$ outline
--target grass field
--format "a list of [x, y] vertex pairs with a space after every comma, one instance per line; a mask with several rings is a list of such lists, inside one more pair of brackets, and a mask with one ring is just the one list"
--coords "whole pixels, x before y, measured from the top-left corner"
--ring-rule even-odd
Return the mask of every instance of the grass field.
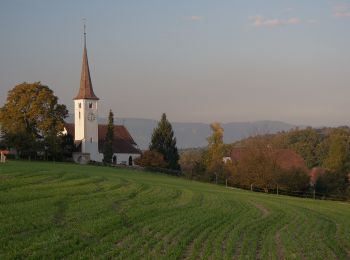
[[350, 204], [341, 202], [320, 201], [254, 193], [207, 184], [156, 174], [102, 167], [54, 163], [22, 162], [10, 162], [5, 165], [0, 165], [0, 259], [17, 258], [93, 258], [91, 257], [134, 259], [142, 258], [157, 259], [162, 258], [213, 259], [350, 259]]

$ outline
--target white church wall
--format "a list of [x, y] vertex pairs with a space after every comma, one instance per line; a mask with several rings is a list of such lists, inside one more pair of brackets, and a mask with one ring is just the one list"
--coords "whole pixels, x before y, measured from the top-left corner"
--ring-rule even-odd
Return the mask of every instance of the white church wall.
[[[74, 101], [75, 105], [75, 140], [82, 140], [84, 139], [89, 140], [92, 138], [93, 143], [98, 140], [98, 125], [97, 120], [98, 116], [97, 101], [95, 100], [80, 99]], [[89, 115], [91, 112], [94, 116], [93, 120]], [[89, 107], [90, 102], [92, 104], [92, 108]]]
[[[136, 158], [140, 157], [140, 154], [136, 154], [122, 153], [114, 153], [112, 157], [112, 162], [116, 164], [120, 164], [129, 165], [129, 158], [131, 155], [132, 161], [132, 166], [136, 165], [135, 164], [134, 162]], [[113, 161], [114, 156], [116, 157], [116, 161]]]
[[84, 117], [84, 113], [85, 109], [83, 109], [83, 100], [74, 100], [74, 108], [75, 114], [74, 112], [75, 131], [75, 140], [83, 140], [84, 138], [84, 120], [82, 120]]
[[97, 100], [83, 99], [79, 99], [74, 101], [75, 109], [75, 140], [82, 140], [82, 148], [81, 153], [90, 153], [90, 159], [93, 161], [102, 162], [103, 155], [99, 153], [98, 146], [98, 121], [97, 123], [98, 113]]
[[90, 160], [98, 162], [102, 162], [103, 158], [103, 154], [101, 154], [98, 150], [98, 143], [90, 140], [86, 140], [82, 141], [82, 153], [89, 153], [90, 155]]

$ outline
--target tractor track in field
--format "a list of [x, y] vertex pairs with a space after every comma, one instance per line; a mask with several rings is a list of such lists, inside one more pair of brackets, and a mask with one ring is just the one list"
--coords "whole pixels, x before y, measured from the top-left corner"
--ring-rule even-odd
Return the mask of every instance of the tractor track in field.
[[262, 245], [262, 241], [260, 238], [257, 242], [256, 253], [256, 259], [258, 260], [262, 259], [261, 254]]
[[281, 231], [285, 230], [287, 228], [288, 224], [287, 224], [277, 231], [275, 235], [275, 241], [277, 248], [277, 258], [280, 260], [285, 259], [285, 251], [281, 238]]
[[[240, 227], [239, 226], [240, 231], [239, 234], [239, 238], [237, 239], [237, 243], [233, 252], [234, 252], [232, 259], [239, 259], [239, 258], [241, 255], [242, 248], [244, 239], [245, 239], [246, 235], [243, 231], [244, 228], [249, 226], [254, 223], [255, 223], [256, 220], [254, 220], [250, 222]], [[260, 245], [257, 245], [257, 249], [258, 247]], [[258, 252], [255, 254], [258, 255]]]
[[207, 256], [208, 251], [208, 247], [209, 249], [213, 248], [214, 245], [212, 237], [213, 237], [217, 238], [220, 234], [221, 233], [225, 231], [225, 229], [231, 230], [230, 227], [232, 225], [225, 226], [225, 223], [227, 223], [227, 221], [222, 221], [220, 225], [216, 226], [212, 231], [208, 233], [205, 239], [202, 244], [200, 251], [200, 256], [199, 254], [200, 259], [207, 258], [211, 258], [213, 257], [209, 257], [213, 254], [213, 252], [208, 255]]
[[[299, 230], [302, 226], [303, 225], [299, 225], [295, 231], [296, 232], [290, 233], [290, 234], [292, 238], [296, 241], [298, 241], [298, 245], [300, 246], [299, 248], [299, 252], [301, 259], [306, 260], [307, 258], [305, 254], [305, 249], [299, 240], [297, 235], [296, 234], [300, 233], [300, 230]], [[309, 223], [309, 222], [306, 218], [305, 223]]]
[[[342, 241], [340, 237], [340, 225], [339, 223], [335, 223], [336, 227], [336, 231], [335, 236], [336, 241]], [[344, 249], [346, 253], [348, 258], [350, 258], [350, 249], [349, 249], [344, 246], [345, 247]]]
[[228, 190], [221, 187], [145, 172], [141, 173], [104, 167], [84, 166], [28, 162], [16, 162], [21, 167], [15, 168], [15, 161], [4, 165], [4, 174], [0, 174], [0, 227], [0, 258], [71, 258], [138, 259], [142, 258], [151, 259], [275, 259], [350, 259], [350, 247], [348, 240], [350, 207], [336, 203], [261, 194], [238, 190]]
[[[206, 247], [203, 245], [207, 243], [207, 239], [210, 233], [212, 232], [218, 227], [225, 221], [221, 221], [213, 225], [209, 228], [199, 231], [196, 237], [193, 238], [190, 243], [187, 247], [184, 254], [183, 259], [189, 259], [193, 258], [193, 253], [198, 246], [197, 246], [200, 241], [200, 240], [204, 240], [201, 243], [198, 254], [197, 259], [203, 259], [204, 255], [204, 248]], [[212, 218], [208, 218], [204, 220], [201, 223], [197, 224], [195, 230], [207, 223], [210, 224]]]
[[[161, 248], [159, 250], [161, 251], [162, 246], [160, 242], [155, 243], [151, 238], [157, 238], [158, 241], [165, 241], [169, 246], [174, 244], [173, 237], [177, 235], [182, 230], [178, 230], [177, 231], [178, 227], [174, 227], [169, 224], [167, 229], [154, 229], [152, 228], [157, 221], [157, 216], [152, 215], [147, 221], [143, 222], [142, 235], [148, 237], [140, 244], [132, 244], [130, 249], [133, 250], [138, 248], [144, 252], [148, 252], [152, 254], [156, 253], [155, 251], [157, 247]], [[159, 205], [167, 204], [171, 201], [176, 201], [180, 198], [182, 194], [182, 190], [173, 190], [171, 194], [167, 193], [166, 199], [165, 200], [144, 204], [150, 207], [154, 207], [159, 208], [158, 204]], [[115, 244], [119, 247], [126, 242], [125, 240], [131, 241], [136, 239], [138, 237], [130, 237], [119, 240]], [[174, 208], [171, 207], [163, 213], [163, 218], [172, 217]], [[152, 196], [158, 196], [162, 194], [165, 190], [164, 189], [157, 190]], [[185, 204], [192, 204], [194, 201], [192, 196], [189, 201], [185, 201]], [[136, 233], [139, 228], [141, 223], [137, 223], [137, 225], [133, 228]], [[149, 190], [149, 194], [152, 194], [153, 190]], [[165, 255], [165, 252], [161, 253]], [[195, 205], [189, 206], [194, 207]]]
[[[261, 218], [264, 219], [270, 214], [270, 211], [261, 204], [256, 202], [252, 202], [253, 205], [258, 209], [259, 209], [262, 215]], [[262, 240], [260, 236], [257, 242], [256, 249], [256, 259], [260, 260], [261, 259], [262, 259], [261, 253], [262, 247]]]
[[[188, 244], [187, 244], [183, 254], [182, 259], [191, 259], [192, 254], [196, 246], [197, 240], [196, 238], [205, 231], [199, 231], [196, 235], [195, 237], [191, 237], [191, 238]], [[206, 219], [199, 222], [195, 224], [191, 229], [193, 233], [194, 232], [197, 230], [201, 230], [199, 228], [205, 224], [210, 220]]]
[[234, 252], [233, 259], [238, 259], [240, 255], [242, 247], [242, 246], [244, 235], [241, 233], [238, 240], [238, 243], [235, 248]]
[[14, 176], [6, 175], [0, 175], [0, 180], [3, 180], [15, 178]]
[[[233, 233], [238, 232], [235, 230], [238, 230], [239, 226], [239, 217], [237, 216], [241, 216], [246, 214], [246, 208], [242, 207], [242, 205], [238, 203], [237, 205], [233, 206], [232, 210], [236, 211], [235, 212], [235, 213], [232, 217], [232, 221], [230, 221], [230, 223], [225, 229], [222, 233], [222, 239], [220, 243], [219, 244], [221, 247], [221, 257], [224, 257], [226, 254], [226, 258], [230, 253], [230, 252], [235, 253], [231, 249], [230, 238]], [[238, 207], [238, 211], [237, 209], [236, 207]]]
[[234, 246], [233, 254], [232, 259], [239, 259], [239, 258], [241, 254], [242, 249], [243, 241], [245, 237], [245, 235], [243, 231], [243, 229], [251, 224], [251, 222], [249, 222], [244, 225], [240, 226], [237, 227], [238, 233], [239, 235], [235, 245]]
[[[335, 227], [334, 239], [344, 247], [341, 250], [341, 252], [336, 248], [334, 246], [329, 240], [320, 239], [320, 243], [321, 241], [326, 246], [329, 248], [330, 252], [334, 258], [335, 259], [344, 259], [349, 256], [343, 242], [342, 241], [340, 237], [340, 224], [335, 221], [330, 219], [324, 214], [320, 214], [316, 211], [312, 209], [308, 208], [307, 210], [311, 215], [315, 216], [316, 221], [314, 224], [315, 227], [320, 226], [322, 225], [320, 221], [322, 220], [326, 223], [323, 223], [323, 225], [329, 224], [328, 225], [336, 226]], [[314, 235], [316, 234], [313, 234], [314, 240], [319, 239], [319, 238]]]
[[68, 207], [66, 198], [62, 198], [56, 202], [56, 205], [57, 209], [53, 217], [52, 222], [55, 226], [60, 226], [64, 225], [65, 219], [66, 211]]
[[263, 218], [267, 217], [270, 213], [270, 211], [262, 205], [258, 203], [253, 202], [252, 204], [261, 211], [262, 215], [262, 219]]
[[235, 229], [236, 225], [235, 222], [234, 224], [230, 226], [230, 227], [225, 233], [223, 239], [221, 243], [221, 248], [223, 255], [227, 250], [227, 245], [230, 232], [231, 232]]

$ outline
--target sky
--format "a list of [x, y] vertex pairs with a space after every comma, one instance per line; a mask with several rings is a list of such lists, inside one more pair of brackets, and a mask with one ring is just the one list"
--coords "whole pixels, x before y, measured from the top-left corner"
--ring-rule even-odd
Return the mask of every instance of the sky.
[[50, 87], [59, 98], [59, 102], [67, 105], [72, 113], [73, 99], [78, 91], [79, 86], [83, 46], [83, 30], [82, 19], [86, 18], [87, 30], [87, 45], [92, 81], [96, 95], [100, 98], [99, 115], [106, 117], [110, 108], [118, 118], [143, 118], [160, 119], [162, 112], [166, 113], [170, 121], [183, 122], [223, 122], [275, 120], [301, 125], [320, 126], [350, 125], [350, 1], [316, 0], [151, 0], [70, 1], [31, 0], [0, 0], [0, 105], [4, 105], [8, 90], [23, 82], [39, 82]]

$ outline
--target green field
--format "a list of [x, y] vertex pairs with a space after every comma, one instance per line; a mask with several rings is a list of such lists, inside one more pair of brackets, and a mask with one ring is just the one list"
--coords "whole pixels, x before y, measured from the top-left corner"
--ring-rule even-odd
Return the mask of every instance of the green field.
[[350, 204], [341, 202], [319, 201], [255, 193], [155, 174], [103, 167], [53, 163], [23, 162], [10, 162], [0, 166], [0, 259], [25, 258], [108, 258], [137, 259], [142, 258], [157, 259], [161, 258], [214, 259], [350, 259]]

